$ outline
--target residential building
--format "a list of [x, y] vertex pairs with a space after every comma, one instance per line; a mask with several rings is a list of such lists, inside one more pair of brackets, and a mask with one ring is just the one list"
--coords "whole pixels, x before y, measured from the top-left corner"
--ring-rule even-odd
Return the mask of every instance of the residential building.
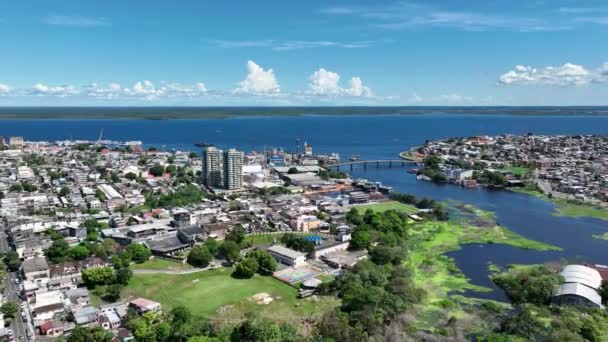
[[224, 178], [225, 182], [224, 187], [229, 190], [238, 189], [242, 188], [243, 174], [242, 170], [243, 164], [244, 153], [231, 148], [230, 150], [224, 152]]
[[222, 187], [223, 185], [222, 155], [222, 151], [213, 146], [209, 146], [204, 149], [202, 153], [202, 175], [203, 179], [202, 180], [204, 184], [210, 187]]

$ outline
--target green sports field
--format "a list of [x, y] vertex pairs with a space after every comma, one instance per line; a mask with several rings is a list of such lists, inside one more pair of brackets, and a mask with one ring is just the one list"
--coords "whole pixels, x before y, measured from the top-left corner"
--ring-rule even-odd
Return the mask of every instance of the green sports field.
[[[122, 293], [124, 298], [142, 297], [160, 302], [166, 310], [178, 305], [183, 305], [191, 309], [193, 313], [207, 316], [215, 319], [240, 320], [246, 312], [255, 312], [265, 317], [279, 320], [298, 321], [304, 318], [320, 314], [333, 307], [339, 305], [339, 300], [327, 297], [300, 299], [296, 298], [297, 293], [296, 289], [273, 278], [257, 275], [250, 279], [237, 279], [232, 277], [233, 268], [222, 268], [220, 269], [182, 275], [150, 274], [139, 274], [134, 276]], [[250, 297], [263, 293], [268, 293], [274, 300], [269, 304], [260, 304]], [[232, 307], [218, 314], [217, 309], [227, 305]]]

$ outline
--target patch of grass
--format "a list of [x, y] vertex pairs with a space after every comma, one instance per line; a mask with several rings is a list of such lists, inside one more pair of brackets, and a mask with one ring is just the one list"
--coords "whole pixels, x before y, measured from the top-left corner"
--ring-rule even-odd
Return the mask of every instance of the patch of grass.
[[518, 176], [522, 177], [528, 174], [529, 170], [529, 168], [525, 167], [509, 166], [504, 169], [510, 171], [514, 176]]
[[[304, 318], [318, 315], [340, 304], [337, 298], [316, 298], [296, 299], [297, 290], [271, 277], [256, 275], [250, 279], [237, 279], [232, 277], [233, 268], [221, 268], [219, 269], [183, 275], [149, 274], [138, 274], [133, 277], [123, 292], [123, 297], [144, 297], [161, 303], [166, 310], [177, 305], [183, 305], [191, 309], [193, 313], [208, 316], [214, 319], [230, 321], [239, 320], [248, 312], [255, 312], [264, 317], [280, 321], [298, 321]], [[257, 293], [267, 293], [275, 299], [269, 304], [259, 304], [250, 298]], [[232, 307], [218, 314], [217, 309], [227, 305]]]
[[320, 280], [325, 283], [333, 281], [335, 278], [335, 276], [330, 274], [322, 274], [316, 277], [316, 278]]
[[418, 209], [414, 206], [402, 203], [395, 201], [389, 201], [385, 202], [359, 205], [355, 207], [361, 212], [365, 212], [367, 209], [371, 209], [371, 210], [379, 213], [384, 212], [388, 210], [394, 210], [408, 214], [410, 214], [418, 212]]
[[601, 234], [594, 234], [593, 236], [594, 238], [599, 239], [608, 240], [608, 231], [607, 233]]
[[596, 206], [590, 204], [578, 203], [560, 199], [555, 199], [553, 200], [558, 206], [556, 209], [558, 215], [562, 216], [577, 217], [591, 217], [603, 220], [608, 220], [608, 208], [604, 208]]
[[274, 241], [280, 242], [281, 238], [284, 234], [256, 234], [254, 235], [248, 235], [245, 237], [245, 241], [247, 242], [251, 241], [252, 245], [265, 245], [270, 244]]
[[141, 264], [134, 264], [129, 267], [134, 270], [159, 270], [178, 271], [186, 270], [194, 268], [188, 264], [183, 264], [172, 261], [161, 259], [155, 258], [147, 261]]

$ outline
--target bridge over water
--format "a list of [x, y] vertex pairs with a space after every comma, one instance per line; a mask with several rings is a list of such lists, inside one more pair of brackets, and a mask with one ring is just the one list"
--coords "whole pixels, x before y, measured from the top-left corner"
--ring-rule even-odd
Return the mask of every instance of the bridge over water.
[[339, 171], [341, 167], [349, 167], [352, 171], [355, 166], [362, 165], [365, 170], [369, 166], [378, 168], [382, 167], [386, 167], [390, 168], [395, 167], [401, 167], [410, 166], [418, 163], [412, 161], [401, 159], [379, 159], [375, 160], [361, 160], [346, 162], [330, 164], [324, 165], [324, 167], [334, 169]]

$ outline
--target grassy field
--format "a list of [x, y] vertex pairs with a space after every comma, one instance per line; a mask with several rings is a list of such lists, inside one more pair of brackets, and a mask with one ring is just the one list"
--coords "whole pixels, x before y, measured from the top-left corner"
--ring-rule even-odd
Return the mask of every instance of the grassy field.
[[188, 264], [183, 264], [171, 261], [160, 259], [154, 258], [156, 259], [151, 259], [141, 264], [134, 264], [129, 267], [134, 270], [143, 270], [141, 269], [150, 270], [162, 270], [179, 271], [186, 270], [194, 268]]
[[564, 200], [557, 200], [557, 199], [553, 201], [558, 205], [556, 209], [558, 215], [562, 216], [577, 217], [592, 217], [604, 220], [608, 220], [608, 208], [603, 208], [588, 204], [580, 204], [574, 203]]
[[[477, 243], [503, 244], [521, 248], [533, 249], [542, 251], [551, 250], [559, 250], [559, 247], [528, 239], [503, 227], [498, 226], [493, 220], [494, 214], [471, 207], [463, 207], [469, 214], [474, 212], [474, 216], [462, 221], [438, 222], [428, 222], [416, 224], [411, 235], [411, 253], [408, 263], [414, 271], [413, 279], [415, 284], [427, 292], [422, 304], [418, 305], [417, 328], [434, 330], [438, 322], [446, 322], [451, 318], [475, 322], [480, 328], [484, 325], [489, 323], [479, 316], [478, 306], [489, 301], [467, 298], [460, 294], [470, 291], [477, 292], [489, 291], [491, 289], [471, 284], [469, 280], [458, 268], [453, 260], [444, 254], [450, 251], [458, 250], [462, 244]], [[492, 303], [505, 308], [509, 305]], [[487, 326], [483, 328], [496, 328]]]
[[510, 166], [505, 168], [505, 170], [507, 170], [511, 172], [514, 176], [518, 176], [522, 177], [526, 175], [528, 173], [529, 169], [530, 168], [525, 167]]
[[[192, 274], [180, 275], [165, 275], [161, 274], [147, 275], [135, 275], [124, 290], [122, 295], [126, 298], [135, 297], [143, 297], [160, 302], [164, 308], [169, 308], [179, 305], [183, 305], [191, 309], [193, 313], [208, 316], [215, 319], [231, 321], [240, 319], [248, 312], [256, 312], [262, 316], [281, 321], [296, 321], [320, 314], [333, 307], [339, 305], [339, 300], [334, 298], [320, 298], [316, 301], [314, 298], [296, 299], [297, 290], [271, 277], [256, 275], [250, 279], [237, 279], [232, 277], [233, 268], [222, 268]], [[250, 297], [260, 293], [266, 293], [273, 297], [274, 301], [269, 304], [259, 304]], [[216, 312], [218, 308], [227, 305], [233, 306], [221, 313]]]
[[363, 212], [370, 209], [376, 212], [384, 212], [388, 210], [394, 210], [402, 212], [409, 214], [418, 212], [417, 208], [411, 205], [406, 204], [395, 201], [389, 201], [385, 202], [359, 205], [355, 207], [361, 212]]
[[245, 237], [245, 241], [251, 241], [253, 245], [260, 245], [269, 244], [276, 240], [279, 243], [283, 234], [257, 234], [255, 235], [248, 235]]

